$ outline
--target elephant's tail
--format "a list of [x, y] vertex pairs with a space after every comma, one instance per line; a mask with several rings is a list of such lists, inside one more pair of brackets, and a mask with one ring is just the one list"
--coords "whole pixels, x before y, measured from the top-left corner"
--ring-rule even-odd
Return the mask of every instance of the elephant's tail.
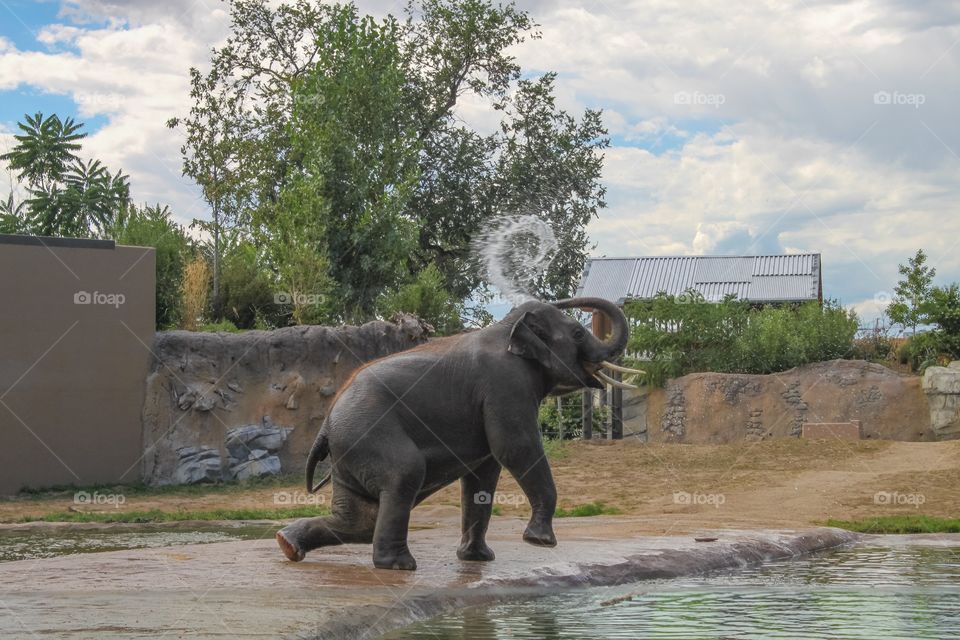
[[313, 480], [317, 464], [328, 456], [329, 452], [329, 445], [326, 427], [326, 421], [319, 431], [308, 457], [306, 468], [306, 487], [308, 492], [313, 493], [328, 483], [331, 479], [333, 473], [329, 473], [315, 486], [313, 486]]

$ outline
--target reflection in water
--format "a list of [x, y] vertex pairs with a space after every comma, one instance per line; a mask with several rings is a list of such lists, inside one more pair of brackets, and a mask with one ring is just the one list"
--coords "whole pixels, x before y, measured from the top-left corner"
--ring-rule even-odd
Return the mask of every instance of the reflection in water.
[[855, 547], [796, 561], [776, 563], [742, 571], [567, 593], [523, 603], [470, 609], [388, 634], [385, 638], [491, 640], [504, 638], [552, 640], [574, 638], [649, 639], [833, 638], [873, 640], [877, 638], [960, 638], [960, 548], [930, 547], [877, 548]]
[[273, 525], [245, 525], [241, 526], [219, 526], [203, 527], [187, 530], [176, 528], [151, 527], [138, 530], [92, 530], [88, 529], [36, 530], [21, 530], [0, 532], [0, 561], [6, 561], [52, 557], [69, 554], [184, 545], [267, 538], [272, 538], [277, 527]]

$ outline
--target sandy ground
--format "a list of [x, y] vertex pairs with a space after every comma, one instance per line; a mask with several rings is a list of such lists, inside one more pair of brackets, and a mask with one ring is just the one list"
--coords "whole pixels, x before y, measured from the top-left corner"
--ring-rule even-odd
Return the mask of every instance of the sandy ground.
[[[673, 534], [720, 527], [747, 528], [805, 527], [831, 518], [858, 519], [872, 516], [918, 514], [947, 517], [960, 517], [960, 441], [933, 443], [869, 441], [854, 442], [785, 440], [727, 445], [651, 445], [629, 440], [617, 442], [570, 442], [551, 462], [563, 508], [600, 501], [626, 515], [643, 516], [630, 526], [638, 533]], [[122, 510], [187, 510], [257, 508], [275, 508], [306, 497], [299, 480], [288, 485], [215, 491], [197, 495], [127, 495]], [[0, 500], [0, 521], [6, 522], [68, 509], [111, 510], [115, 508], [75, 506], [72, 493]], [[521, 516], [529, 512], [523, 496], [513, 478], [504, 473], [495, 499], [500, 516]], [[459, 486], [454, 484], [432, 497], [415, 511], [415, 520], [426, 526], [432, 517], [459, 505]], [[328, 487], [320, 493], [329, 502]]]

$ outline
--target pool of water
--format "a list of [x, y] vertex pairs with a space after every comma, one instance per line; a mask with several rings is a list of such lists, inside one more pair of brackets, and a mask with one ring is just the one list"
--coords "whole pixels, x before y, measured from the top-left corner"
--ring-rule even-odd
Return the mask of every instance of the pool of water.
[[678, 639], [831, 638], [874, 640], [880, 638], [939, 639], [960, 638], [960, 547], [928, 546], [899, 546], [892, 548], [857, 546], [794, 561], [773, 563], [745, 570], [678, 579], [646, 582], [617, 587], [568, 592], [519, 603], [469, 609], [405, 628], [383, 637], [394, 639], [567, 639], [580, 638], [631, 639]]
[[276, 525], [238, 525], [205, 526], [185, 528], [176, 525], [114, 529], [84, 529], [80, 528], [13, 530], [0, 531], [0, 561], [55, 557], [60, 555], [144, 548], [148, 548], [268, 538], [272, 538], [277, 529]]

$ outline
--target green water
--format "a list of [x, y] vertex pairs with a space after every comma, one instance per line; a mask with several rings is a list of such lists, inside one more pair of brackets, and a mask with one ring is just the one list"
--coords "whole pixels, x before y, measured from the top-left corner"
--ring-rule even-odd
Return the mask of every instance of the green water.
[[917, 639], [960, 639], [960, 547], [908, 546], [892, 548], [854, 547], [797, 561], [775, 563], [740, 571], [689, 578], [643, 582], [621, 587], [575, 591], [520, 603], [470, 609], [415, 625], [383, 637], [393, 639], [544, 639], [696, 639], [821, 638], [877, 640], [883, 638]]
[[272, 538], [277, 529], [277, 525], [223, 525], [185, 528], [175, 525], [144, 526], [133, 528], [98, 530], [71, 528], [54, 530], [47, 529], [0, 531], [0, 561], [46, 558], [69, 554], [174, 546], [267, 538]]

